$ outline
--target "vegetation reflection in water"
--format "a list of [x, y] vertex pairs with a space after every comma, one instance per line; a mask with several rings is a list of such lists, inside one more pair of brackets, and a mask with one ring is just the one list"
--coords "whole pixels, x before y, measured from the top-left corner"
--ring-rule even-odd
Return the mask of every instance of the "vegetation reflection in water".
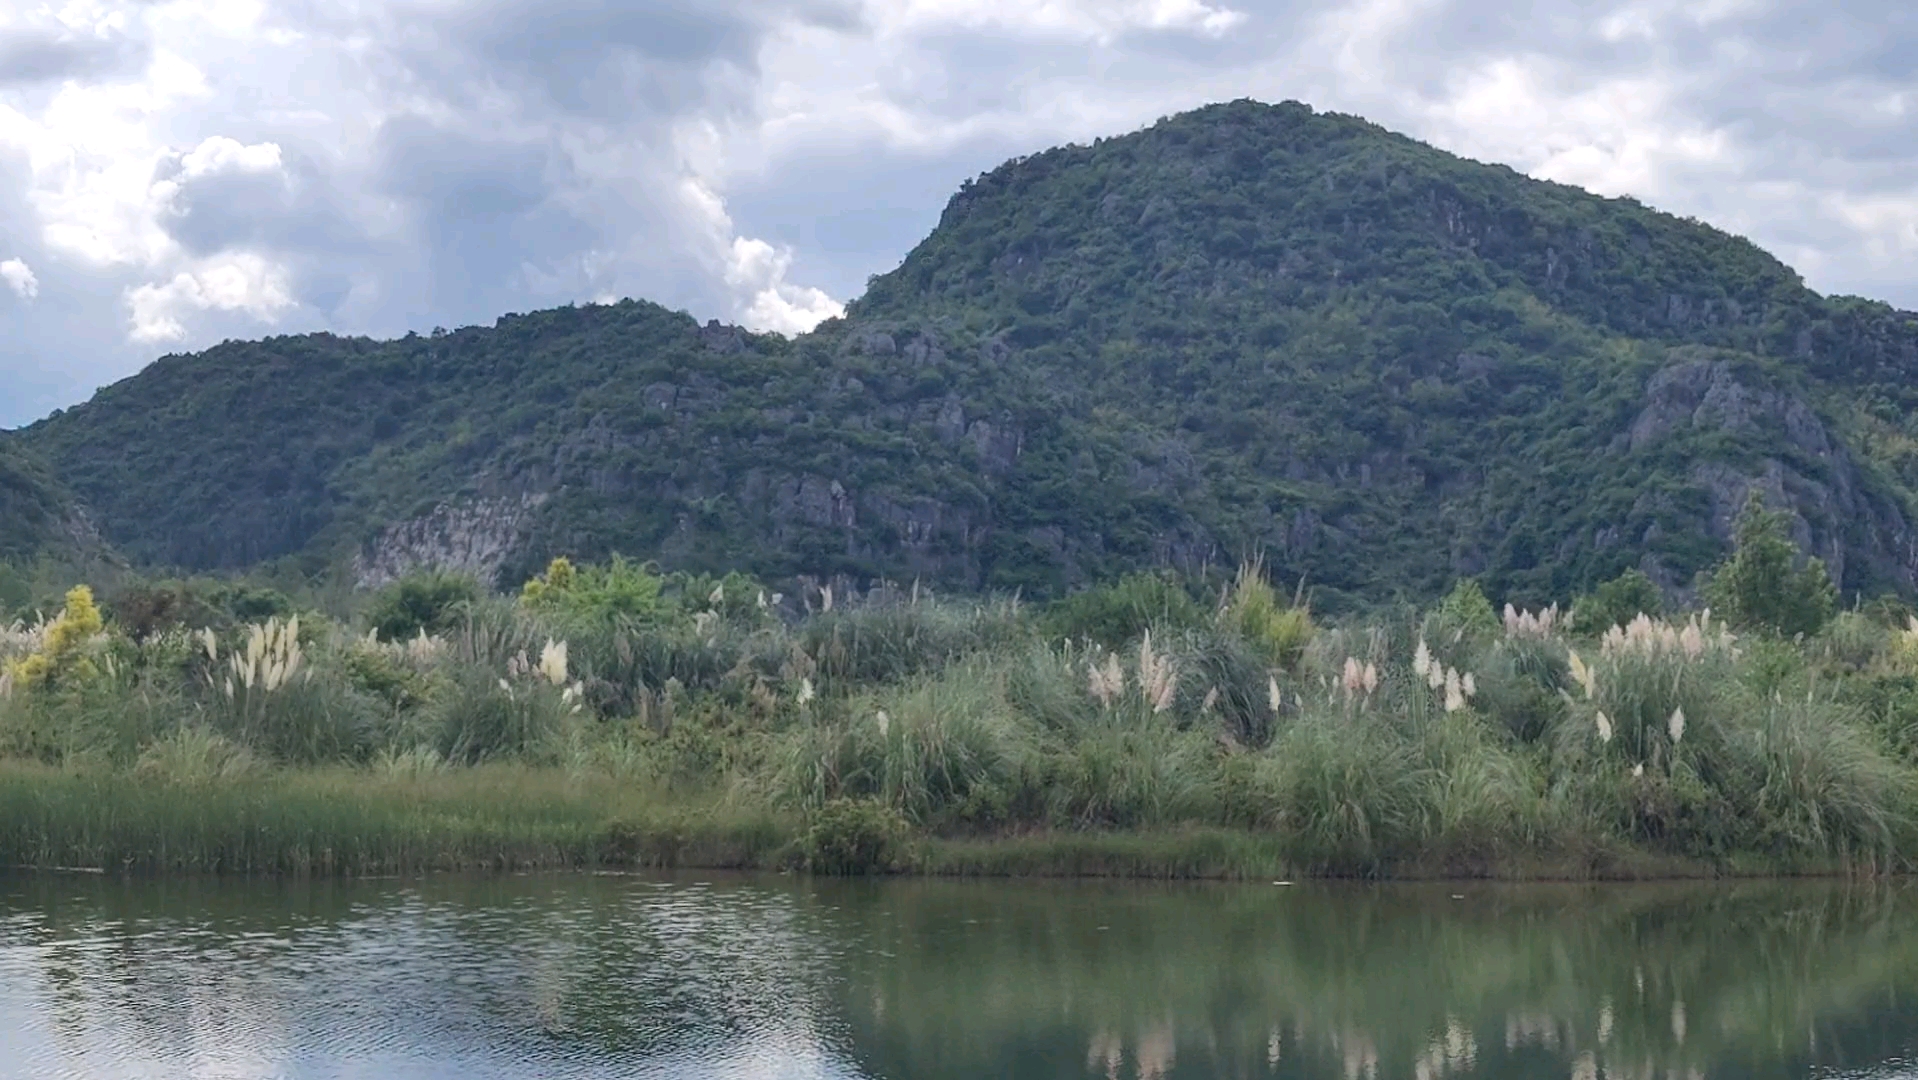
[[1117, 885], [1108, 883], [830, 882], [705, 876], [662, 879], [599, 876], [332, 883], [139, 882], [43, 877], [0, 881], [0, 1047], [0, 1077], [240, 1076], [1089, 1077], [1625, 1077], [1901, 1075], [1918, 1034], [1918, 891], [1903, 885], [1760, 884], [1634, 887]]

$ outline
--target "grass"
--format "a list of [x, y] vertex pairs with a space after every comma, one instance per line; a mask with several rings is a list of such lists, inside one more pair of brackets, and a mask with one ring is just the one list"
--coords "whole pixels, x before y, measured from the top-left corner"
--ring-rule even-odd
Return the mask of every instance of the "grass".
[[0, 865], [44, 868], [63, 867], [146, 873], [335, 874], [367, 875], [465, 869], [528, 870], [602, 866], [764, 867], [778, 865], [792, 842], [794, 827], [774, 815], [689, 799], [665, 805], [609, 781], [520, 766], [485, 766], [412, 776], [385, 776], [362, 770], [331, 769], [278, 772], [219, 782], [185, 783], [13, 763], [0, 766]]
[[[1146, 609], [1132, 599], [1029, 612], [1016, 605], [913, 600], [823, 611], [790, 625], [749, 600], [736, 618], [718, 610], [656, 611], [647, 620], [571, 618], [497, 599], [470, 606], [445, 635], [385, 644], [316, 616], [263, 628], [65, 635], [61, 654], [0, 694], [0, 864], [161, 871], [379, 874], [437, 868], [632, 865], [1260, 878], [1266, 876], [1643, 877], [1671, 873], [1907, 872], [1918, 849], [1918, 770], [1907, 734], [1918, 719], [1918, 636], [1850, 614], [1811, 642], [1734, 638], [1702, 615], [1573, 638], [1554, 620], [1491, 618], [1482, 601], [1324, 628], [1241, 579], [1211, 615], [1192, 608], [1116, 647], [1098, 640]], [[55, 635], [21, 630], [0, 641], [0, 669], [23, 672]]]
[[[583, 775], [558, 768], [497, 765], [420, 771], [356, 769], [256, 771], [186, 782], [144, 774], [98, 774], [18, 762], [0, 764], [0, 867], [91, 870], [140, 874], [192, 873], [361, 876], [461, 870], [525, 871], [594, 868], [804, 869], [804, 818], [734, 799], [645, 792], [602, 775]], [[1378, 868], [1326, 860], [1321, 839], [1291, 833], [1206, 825], [1115, 830], [1043, 829], [973, 837], [913, 836], [898, 850], [892, 869], [921, 875], [1256, 880], [1363, 874]], [[1837, 864], [1795, 864], [1758, 860], [1723, 865], [1665, 856], [1615, 844], [1574, 853], [1516, 852], [1494, 862], [1456, 862], [1443, 850], [1390, 866], [1391, 876], [1403, 879], [1483, 877], [1507, 880], [1631, 880], [1842, 872]]]

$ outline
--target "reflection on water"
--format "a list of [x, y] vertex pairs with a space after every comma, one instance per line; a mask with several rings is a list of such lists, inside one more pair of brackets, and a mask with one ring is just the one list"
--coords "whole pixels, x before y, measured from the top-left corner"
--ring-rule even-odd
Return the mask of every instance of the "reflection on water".
[[1484, 1078], [1907, 1077], [1918, 1031], [1918, 895], [1909, 886], [1805, 884], [1608, 887], [1175, 886], [1097, 883], [824, 882], [706, 875], [656, 879], [599, 876], [324, 883], [140, 882], [68, 877], [0, 877], [0, 1077], [587, 1077], [747, 1078], [1062, 1077], [1168, 1080], [1187, 1077]]

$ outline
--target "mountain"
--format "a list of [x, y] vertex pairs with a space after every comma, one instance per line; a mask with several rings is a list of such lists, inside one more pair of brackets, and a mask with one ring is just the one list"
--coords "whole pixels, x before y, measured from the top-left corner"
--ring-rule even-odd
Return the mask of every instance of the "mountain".
[[105, 554], [88, 518], [68, 493], [55, 483], [44, 464], [33, 458], [7, 436], [0, 432], [0, 563], [26, 562], [43, 555], [68, 558], [84, 555]]
[[681, 567], [901, 579], [1044, 593], [1141, 565], [1228, 563], [1253, 550], [1331, 602], [1434, 594], [1462, 574], [1515, 601], [1558, 599], [1635, 565], [1680, 589], [1717, 557], [1748, 488], [1793, 511], [1800, 542], [1826, 559], [1848, 594], [1918, 586], [1918, 316], [1865, 300], [1822, 297], [1754, 244], [1690, 220], [1462, 159], [1359, 120], [1298, 105], [1233, 102], [1178, 115], [1140, 132], [1020, 158], [963, 185], [931, 235], [835, 320], [795, 340], [749, 334], [635, 301], [507, 316], [492, 326], [383, 342], [318, 335], [229, 344], [170, 358], [19, 434], [91, 508], [108, 539], [138, 561], [205, 570], [290, 558], [314, 569], [346, 559], [366, 585], [430, 561], [518, 580], [551, 555], [620, 552]]

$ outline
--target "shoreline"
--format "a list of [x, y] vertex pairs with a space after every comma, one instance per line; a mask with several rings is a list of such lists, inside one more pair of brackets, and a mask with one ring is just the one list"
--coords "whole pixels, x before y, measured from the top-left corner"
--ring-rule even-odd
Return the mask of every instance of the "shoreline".
[[[234, 781], [186, 785], [112, 773], [90, 773], [11, 763], [0, 766], [0, 872], [159, 877], [182, 875], [362, 878], [454, 872], [522, 873], [627, 870], [782, 871], [808, 873], [808, 820], [712, 795], [665, 795], [603, 776], [580, 776], [555, 768], [481, 767], [410, 777], [340, 769], [280, 772]], [[1568, 842], [1557, 849], [1372, 858], [1348, 851], [1314, 864], [1298, 856], [1298, 837], [1209, 824], [1124, 831], [1038, 829], [957, 838], [911, 833], [894, 836], [880, 865], [860, 868], [878, 875], [935, 878], [1241, 881], [1336, 881], [1573, 884], [1829, 879], [1884, 880], [1898, 876], [1842, 864], [1782, 861], [1751, 854], [1713, 862], [1618, 844]]]

